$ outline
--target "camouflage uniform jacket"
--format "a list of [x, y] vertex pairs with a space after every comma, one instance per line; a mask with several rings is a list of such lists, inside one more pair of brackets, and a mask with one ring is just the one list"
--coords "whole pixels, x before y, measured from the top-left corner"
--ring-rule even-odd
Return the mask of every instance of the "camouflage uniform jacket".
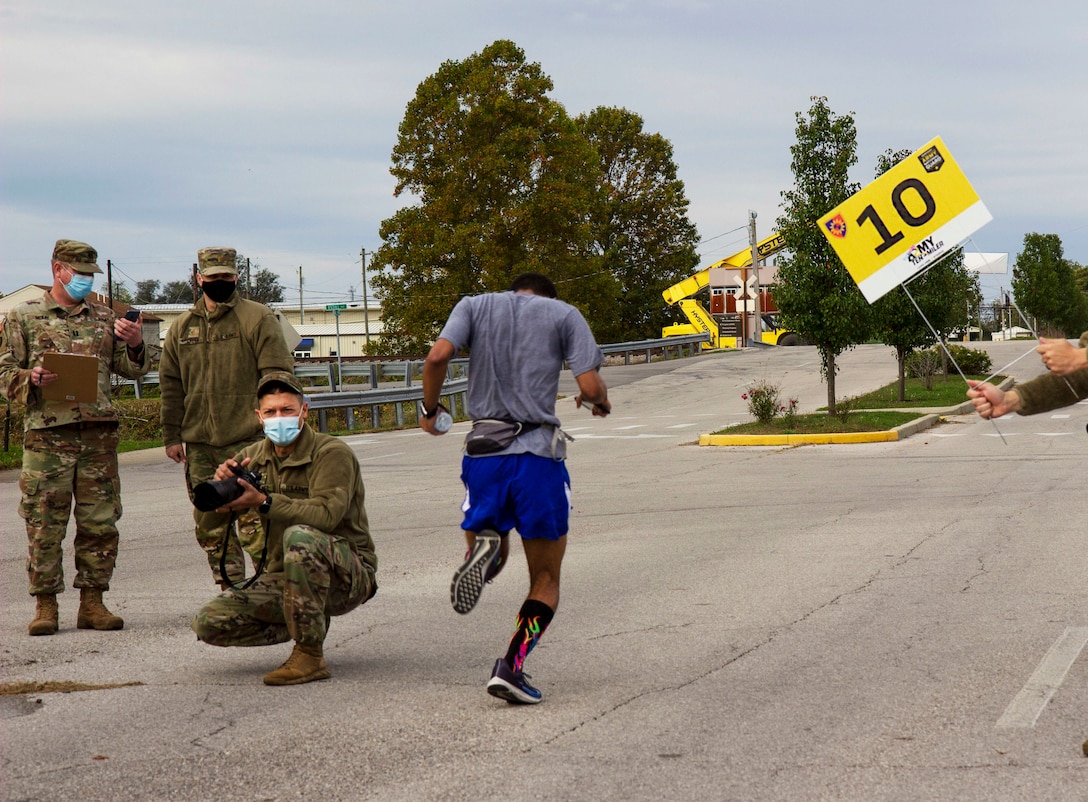
[[[110, 397], [110, 371], [134, 380], [146, 374], [150, 366], [150, 349], [144, 346], [137, 361], [130, 359], [126, 343], [114, 337], [113, 325], [116, 315], [105, 306], [85, 301], [70, 309], [56, 302], [48, 291], [41, 298], [28, 301], [12, 309], [5, 320], [0, 335], [0, 390], [8, 401], [26, 404], [25, 430], [49, 428], [79, 422], [115, 422], [119, 419]], [[40, 365], [46, 352], [97, 355], [99, 359], [97, 399], [92, 404], [69, 401], [48, 401], [42, 398], [41, 389], [30, 385], [32, 367]]]
[[293, 359], [274, 314], [263, 304], [239, 298], [236, 294], [209, 313], [202, 299], [172, 325], [167, 333], [160, 362], [161, 416], [165, 447], [181, 443], [200, 443], [220, 447], [262, 436], [262, 427], [253, 411], [257, 408], [256, 389], [261, 375], [281, 369], [293, 373]]
[[[1015, 388], [1021, 400], [1020, 415], [1032, 415], [1071, 405], [1088, 396], [1088, 367], [1063, 377], [1048, 372], [1021, 384], [1017, 384]], [[1088, 347], [1088, 332], [1081, 335], [1078, 348]]]
[[309, 425], [303, 425], [293, 450], [286, 458], [276, 456], [273, 444], [267, 438], [244, 449], [238, 459], [251, 458], [248, 468], [261, 471], [265, 490], [272, 496], [270, 514], [261, 517], [267, 528], [268, 545], [267, 570], [271, 572], [283, 571], [283, 534], [289, 526], [305, 525], [324, 533], [344, 538], [362, 562], [376, 570], [377, 561], [364, 504], [365, 494], [359, 462], [349, 447], [339, 439], [313, 430]]

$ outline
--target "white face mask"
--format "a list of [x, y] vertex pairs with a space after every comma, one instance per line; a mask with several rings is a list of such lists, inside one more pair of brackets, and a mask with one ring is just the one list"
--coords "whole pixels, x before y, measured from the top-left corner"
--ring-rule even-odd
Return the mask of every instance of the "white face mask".
[[262, 420], [265, 434], [275, 445], [282, 446], [290, 445], [298, 438], [301, 428], [301, 418], [287, 417], [273, 417]]

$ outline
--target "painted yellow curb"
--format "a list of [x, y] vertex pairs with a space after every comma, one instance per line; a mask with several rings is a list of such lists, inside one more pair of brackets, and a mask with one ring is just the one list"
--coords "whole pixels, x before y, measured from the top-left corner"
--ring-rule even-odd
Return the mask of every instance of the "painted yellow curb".
[[811, 444], [849, 444], [898, 441], [900, 439], [898, 430], [856, 433], [796, 434], [774, 435], [700, 435], [699, 446], [781, 446]]

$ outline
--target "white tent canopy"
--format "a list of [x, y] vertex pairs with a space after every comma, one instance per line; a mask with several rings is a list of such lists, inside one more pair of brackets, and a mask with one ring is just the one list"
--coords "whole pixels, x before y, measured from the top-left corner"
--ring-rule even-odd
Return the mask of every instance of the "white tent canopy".
[[1008, 270], [1008, 253], [973, 253], [964, 251], [964, 265], [967, 270], [983, 274], [1006, 274]]

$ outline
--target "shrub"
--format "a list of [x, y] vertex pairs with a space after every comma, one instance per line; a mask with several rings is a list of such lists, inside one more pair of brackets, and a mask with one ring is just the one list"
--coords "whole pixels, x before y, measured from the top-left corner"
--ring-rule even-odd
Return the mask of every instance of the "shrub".
[[[915, 351], [908, 355], [905, 364], [906, 374], [911, 377], [923, 379], [926, 389], [932, 389], [932, 376], [943, 369], [944, 355], [939, 345], [927, 349]], [[948, 351], [964, 375], [988, 375], [992, 369], [992, 361], [988, 354], [984, 351], [955, 344], [948, 344]]]
[[750, 388], [740, 397], [747, 402], [749, 412], [761, 423], [767, 423], [774, 419], [780, 410], [779, 400], [780, 390], [778, 385], [770, 384], [763, 380]]
[[989, 375], [992, 369], [992, 360], [986, 352], [976, 349], [954, 344], [948, 344], [949, 352], [960, 369], [965, 375]]
[[907, 376], [922, 379], [924, 387], [928, 390], [932, 389], [932, 377], [942, 368], [942, 358], [939, 352], [932, 348], [910, 352], [905, 361], [905, 371]]

